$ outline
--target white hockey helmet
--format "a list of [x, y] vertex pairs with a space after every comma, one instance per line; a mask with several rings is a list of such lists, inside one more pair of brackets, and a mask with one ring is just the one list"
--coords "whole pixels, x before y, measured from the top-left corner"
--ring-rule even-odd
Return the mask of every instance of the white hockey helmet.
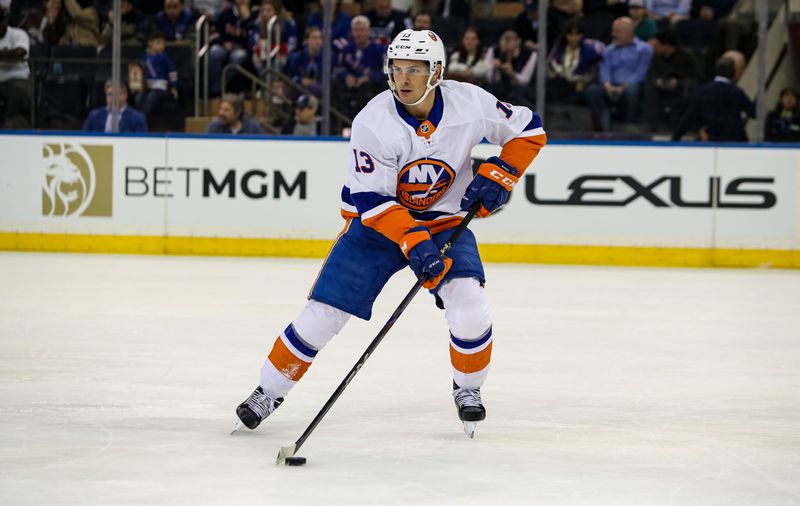
[[[391, 71], [392, 59], [420, 60], [429, 62], [429, 74], [425, 92], [420, 99], [412, 104], [404, 105], [416, 105], [422, 102], [427, 96], [441, 81], [444, 75], [446, 60], [445, 49], [441, 38], [431, 30], [418, 30], [406, 29], [397, 35], [393, 41], [389, 44], [384, 62], [384, 72], [387, 76], [389, 86], [395, 96], [399, 100], [397, 89]], [[435, 83], [431, 84], [437, 64], [441, 65], [441, 74]]]

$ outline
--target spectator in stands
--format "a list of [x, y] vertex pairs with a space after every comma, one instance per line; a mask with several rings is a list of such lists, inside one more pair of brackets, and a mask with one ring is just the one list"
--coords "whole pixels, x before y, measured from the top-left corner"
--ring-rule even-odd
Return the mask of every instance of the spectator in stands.
[[571, 20], [576, 19], [581, 15], [581, 0], [551, 0], [547, 12], [548, 19], [547, 42], [548, 48], [552, 48], [555, 42], [563, 32], [566, 26]]
[[[121, 28], [121, 44], [125, 46], [144, 47], [146, 43], [146, 35], [149, 30], [147, 19], [143, 13], [134, 7], [131, 0], [120, 0]], [[112, 45], [113, 31], [114, 10], [112, 6], [107, 12], [108, 21], [105, 25], [100, 36], [100, 43], [101, 47]]]
[[59, 45], [99, 46], [100, 24], [98, 11], [94, 4], [94, 0], [63, 0], [65, 6], [68, 14], [69, 21], [66, 27], [65, 35], [60, 38]]
[[[223, 67], [227, 64], [234, 64], [243, 65], [248, 59], [250, 38], [250, 34], [258, 15], [258, 11], [250, 7], [249, 0], [235, 0], [235, 2], [224, 9], [216, 20], [216, 32], [211, 38], [213, 43], [209, 52], [209, 91], [211, 96], [218, 96], [221, 89]], [[238, 73], [231, 71], [226, 74], [226, 84], [229, 84]]]
[[294, 117], [284, 124], [281, 133], [282, 135], [305, 136], [314, 136], [319, 135], [320, 127], [320, 119], [317, 114], [319, 101], [313, 96], [304, 94], [297, 98], [294, 109]]
[[470, 18], [471, 12], [471, 2], [468, 0], [440, 0], [436, 9], [436, 15], [444, 19], [459, 18], [466, 22]]
[[383, 71], [383, 63], [386, 47], [371, 40], [371, 33], [369, 20], [366, 16], [360, 15], [352, 19], [351, 42], [339, 53], [337, 65], [334, 75], [337, 101], [341, 110], [350, 117], [354, 117], [372, 97], [384, 88], [385, 78]]
[[323, 40], [321, 30], [317, 27], [310, 27], [306, 29], [306, 37], [305, 44], [303, 48], [290, 55], [286, 68], [285, 73], [291, 77], [294, 81], [309, 89], [315, 96], [321, 96], [322, 63], [322, 50]]
[[746, 61], [745, 57], [743, 53], [737, 50], [728, 50], [723, 53], [721, 57], [729, 59], [734, 62], [735, 73], [734, 75], [733, 82], [736, 83], [740, 80], [745, 70], [746, 66]]
[[371, 34], [374, 41], [380, 44], [387, 45], [403, 30], [412, 27], [412, 23], [410, 17], [405, 13], [392, 7], [392, 0], [376, 0], [374, 9], [365, 12], [365, 16], [369, 19], [371, 28]]
[[766, 119], [765, 130], [765, 140], [771, 142], [791, 142], [796, 143], [800, 142], [800, 107], [798, 104], [798, 93], [790, 88], [786, 88], [781, 91], [779, 100], [774, 110], [769, 113]]
[[260, 134], [264, 133], [263, 129], [258, 121], [244, 115], [244, 101], [242, 97], [234, 94], [226, 94], [221, 98], [218, 116], [209, 124], [208, 133], [217, 134], [232, 134], [236, 135], [251, 134]]
[[601, 42], [585, 38], [580, 22], [572, 19], [566, 26], [552, 53], [548, 66], [548, 78], [547, 89], [549, 101], [557, 103], [571, 103], [578, 102], [588, 84], [596, 78], [598, 65], [601, 61], [605, 47]]
[[536, 49], [538, 44], [538, 32], [540, 24], [538, 14], [538, 0], [523, 0], [524, 10], [516, 17], [512, 28], [526, 46], [531, 49]]
[[[147, 124], [144, 114], [133, 108], [128, 105], [128, 86], [123, 82], [119, 82], [119, 106], [120, 110], [119, 123], [119, 132], [147, 132]], [[95, 109], [90, 112], [83, 126], [83, 131], [92, 132], [104, 132], [108, 133], [112, 132], [112, 127], [111, 122], [112, 118], [111, 111], [113, 102], [112, 81], [106, 81], [105, 86], [106, 106]]]
[[164, 8], [155, 17], [155, 23], [156, 29], [162, 33], [167, 44], [174, 44], [193, 45], [196, 39], [195, 26], [196, 19], [190, 9], [183, 4], [183, 0], [164, 0]]
[[655, 37], [658, 30], [656, 23], [653, 19], [647, 16], [647, 12], [645, 8], [645, 0], [629, 0], [628, 7], [629, 16], [634, 23], [634, 33], [636, 37], [645, 42], [651, 42]]
[[[339, 4], [339, 0], [331, 0], [331, 4], [333, 8], [332, 18], [331, 35], [332, 44], [336, 51], [343, 49], [348, 42], [348, 36], [350, 32], [351, 20], [350, 16], [342, 10]], [[308, 18], [305, 28], [316, 27], [322, 30], [323, 26], [323, 6], [324, 0], [320, 0], [319, 5], [319, 10], [312, 13]]]
[[606, 49], [600, 68], [599, 83], [593, 83], [587, 87], [585, 96], [592, 110], [595, 120], [602, 131], [608, 131], [611, 127], [611, 105], [618, 105], [621, 110], [624, 123], [631, 129], [635, 123], [642, 96], [642, 88], [651, 62], [653, 51], [652, 47], [634, 36], [633, 21], [627, 17], [615, 19], [612, 30], [612, 45]]
[[679, 140], [687, 131], [698, 129], [698, 139], [716, 142], [748, 142], [745, 126], [748, 117], [755, 117], [755, 105], [733, 81], [735, 74], [735, 62], [728, 58], [719, 58], [716, 67], [716, 76], [713, 81], [706, 84], [698, 89], [687, 111], [673, 135], [673, 140]]
[[66, 32], [66, 28], [69, 20], [67, 14], [62, 5], [61, 0], [44, 0], [41, 8], [30, 9], [24, 16], [18, 27], [26, 31], [30, 38], [30, 42], [34, 44], [45, 44], [49, 46], [57, 45]]
[[[266, 67], [265, 63], [273, 46], [279, 46], [278, 53], [279, 67], [284, 67], [288, 55], [296, 50], [299, 39], [297, 25], [290, 15], [283, 6], [282, 0], [265, 0], [261, 3], [259, 15], [251, 35], [254, 49], [254, 63], [260, 74], [264, 73]], [[273, 27], [273, 41], [268, 41], [269, 22], [273, 18], [277, 18]], [[275, 36], [280, 33], [280, 40]]]
[[468, 27], [465, 31], [463, 36], [461, 45], [454, 50], [449, 59], [447, 66], [447, 70], [448, 78], [460, 81], [469, 82], [484, 87], [487, 81], [489, 68], [485, 49], [480, 40], [477, 28], [473, 27]]
[[681, 20], [688, 19], [692, 0], [647, 0], [647, 6], [648, 16], [657, 21], [662, 22], [667, 22], [673, 25]]
[[606, 15], [615, 18], [621, 17], [626, 15], [628, 11], [628, 0], [584, 0], [582, 10], [585, 15]]
[[692, 11], [693, 17], [709, 20], [719, 20], [728, 16], [731, 12], [737, 1], [738, 0], [694, 0], [692, 7]]
[[530, 98], [533, 94], [531, 83], [537, 58], [537, 52], [521, 43], [519, 36], [512, 30], [508, 30], [501, 35], [499, 44], [489, 49], [487, 53], [487, 62], [489, 67], [488, 80], [490, 85], [489, 89], [498, 99], [525, 105], [531, 105]]
[[29, 51], [29, 41], [28, 36], [23, 30], [8, 26], [8, 17], [5, 11], [0, 9], [0, 128], [27, 128], [31, 102], [29, 94], [29, 69], [27, 59]]
[[700, 70], [697, 60], [691, 52], [679, 45], [675, 36], [671, 29], [663, 29], [657, 35], [653, 42], [654, 54], [649, 73], [645, 101], [647, 105], [646, 109], [651, 130], [658, 130], [661, 116], [667, 116], [670, 129], [677, 123], [688, 99], [691, 90], [696, 86], [700, 79]]
[[432, 16], [429, 12], [425, 11], [420, 11], [414, 16], [413, 21], [413, 30], [433, 30]]
[[165, 38], [160, 32], [154, 31], [148, 37], [148, 44], [143, 63], [144, 67], [145, 89], [136, 96], [136, 105], [148, 118], [164, 104], [174, 105], [178, 97], [178, 75], [175, 65], [165, 53]]

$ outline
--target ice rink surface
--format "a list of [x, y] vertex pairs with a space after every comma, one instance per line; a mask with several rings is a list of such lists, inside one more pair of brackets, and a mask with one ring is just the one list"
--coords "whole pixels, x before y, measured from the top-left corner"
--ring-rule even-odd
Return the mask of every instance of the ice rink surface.
[[280, 409], [256, 431], [231, 435], [235, 406], [255, 388], [261, 363], [275, 337], [301, 309], [320, 262], [316, 260], [247, 259], [0, 253], [0, 505], [355, 505], [368, 504], [549, 505], [800, 505], [800, 271], [726, 270], [487, 265], [487, 293], [492, 306], [495, 339], [491, 374], [482, 392], [489, 416], [471, 441], [464, 436], [451, 398], [447, 325], [427, 292], [419, 295], [300, 452], [309, 462], [299, 469], [274, 465], [279, 447], [295, 441], [413, 283], [410, 272], [397, 275], [379, 299], [371, 323], [354, 319], [323, 352]]

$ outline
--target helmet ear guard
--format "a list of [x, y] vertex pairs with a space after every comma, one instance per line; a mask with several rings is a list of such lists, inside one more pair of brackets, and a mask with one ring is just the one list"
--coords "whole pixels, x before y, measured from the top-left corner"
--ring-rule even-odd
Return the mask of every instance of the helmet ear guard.
[[[388, 84], [395, 97], [400, 100], [390, 67], [393, 59], [401, 59], [421, 61], [427, 61], [429, 68], [429, 77], [426, 85], [426, 89], [421, 98], [413, 103], [404, 105], [419, 105], [427, 96], [442, 80], [445, 72], [446, 60], [444, 46], [441, 40], [432, 30], [417, 30], [407, 29], [398, 34], [388, 47], [386, 57], [384, 61], [384, 72], [387, 77]], [[436, 81], [432, 83], [438, 65], [440, 65], [441, 71]]]

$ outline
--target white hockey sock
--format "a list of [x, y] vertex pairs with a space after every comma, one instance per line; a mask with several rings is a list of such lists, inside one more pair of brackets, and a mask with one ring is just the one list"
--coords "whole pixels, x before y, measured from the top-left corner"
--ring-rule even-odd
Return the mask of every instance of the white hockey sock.
[[272, 397], [284, 397], [303, 376], [320, 350], [340, 331], [349, 319], [349, 314], [325, 304], [311, 300], [297, 318], [276, 339], [271, 352], [262, 366], [260, 384], [263, 390]]

